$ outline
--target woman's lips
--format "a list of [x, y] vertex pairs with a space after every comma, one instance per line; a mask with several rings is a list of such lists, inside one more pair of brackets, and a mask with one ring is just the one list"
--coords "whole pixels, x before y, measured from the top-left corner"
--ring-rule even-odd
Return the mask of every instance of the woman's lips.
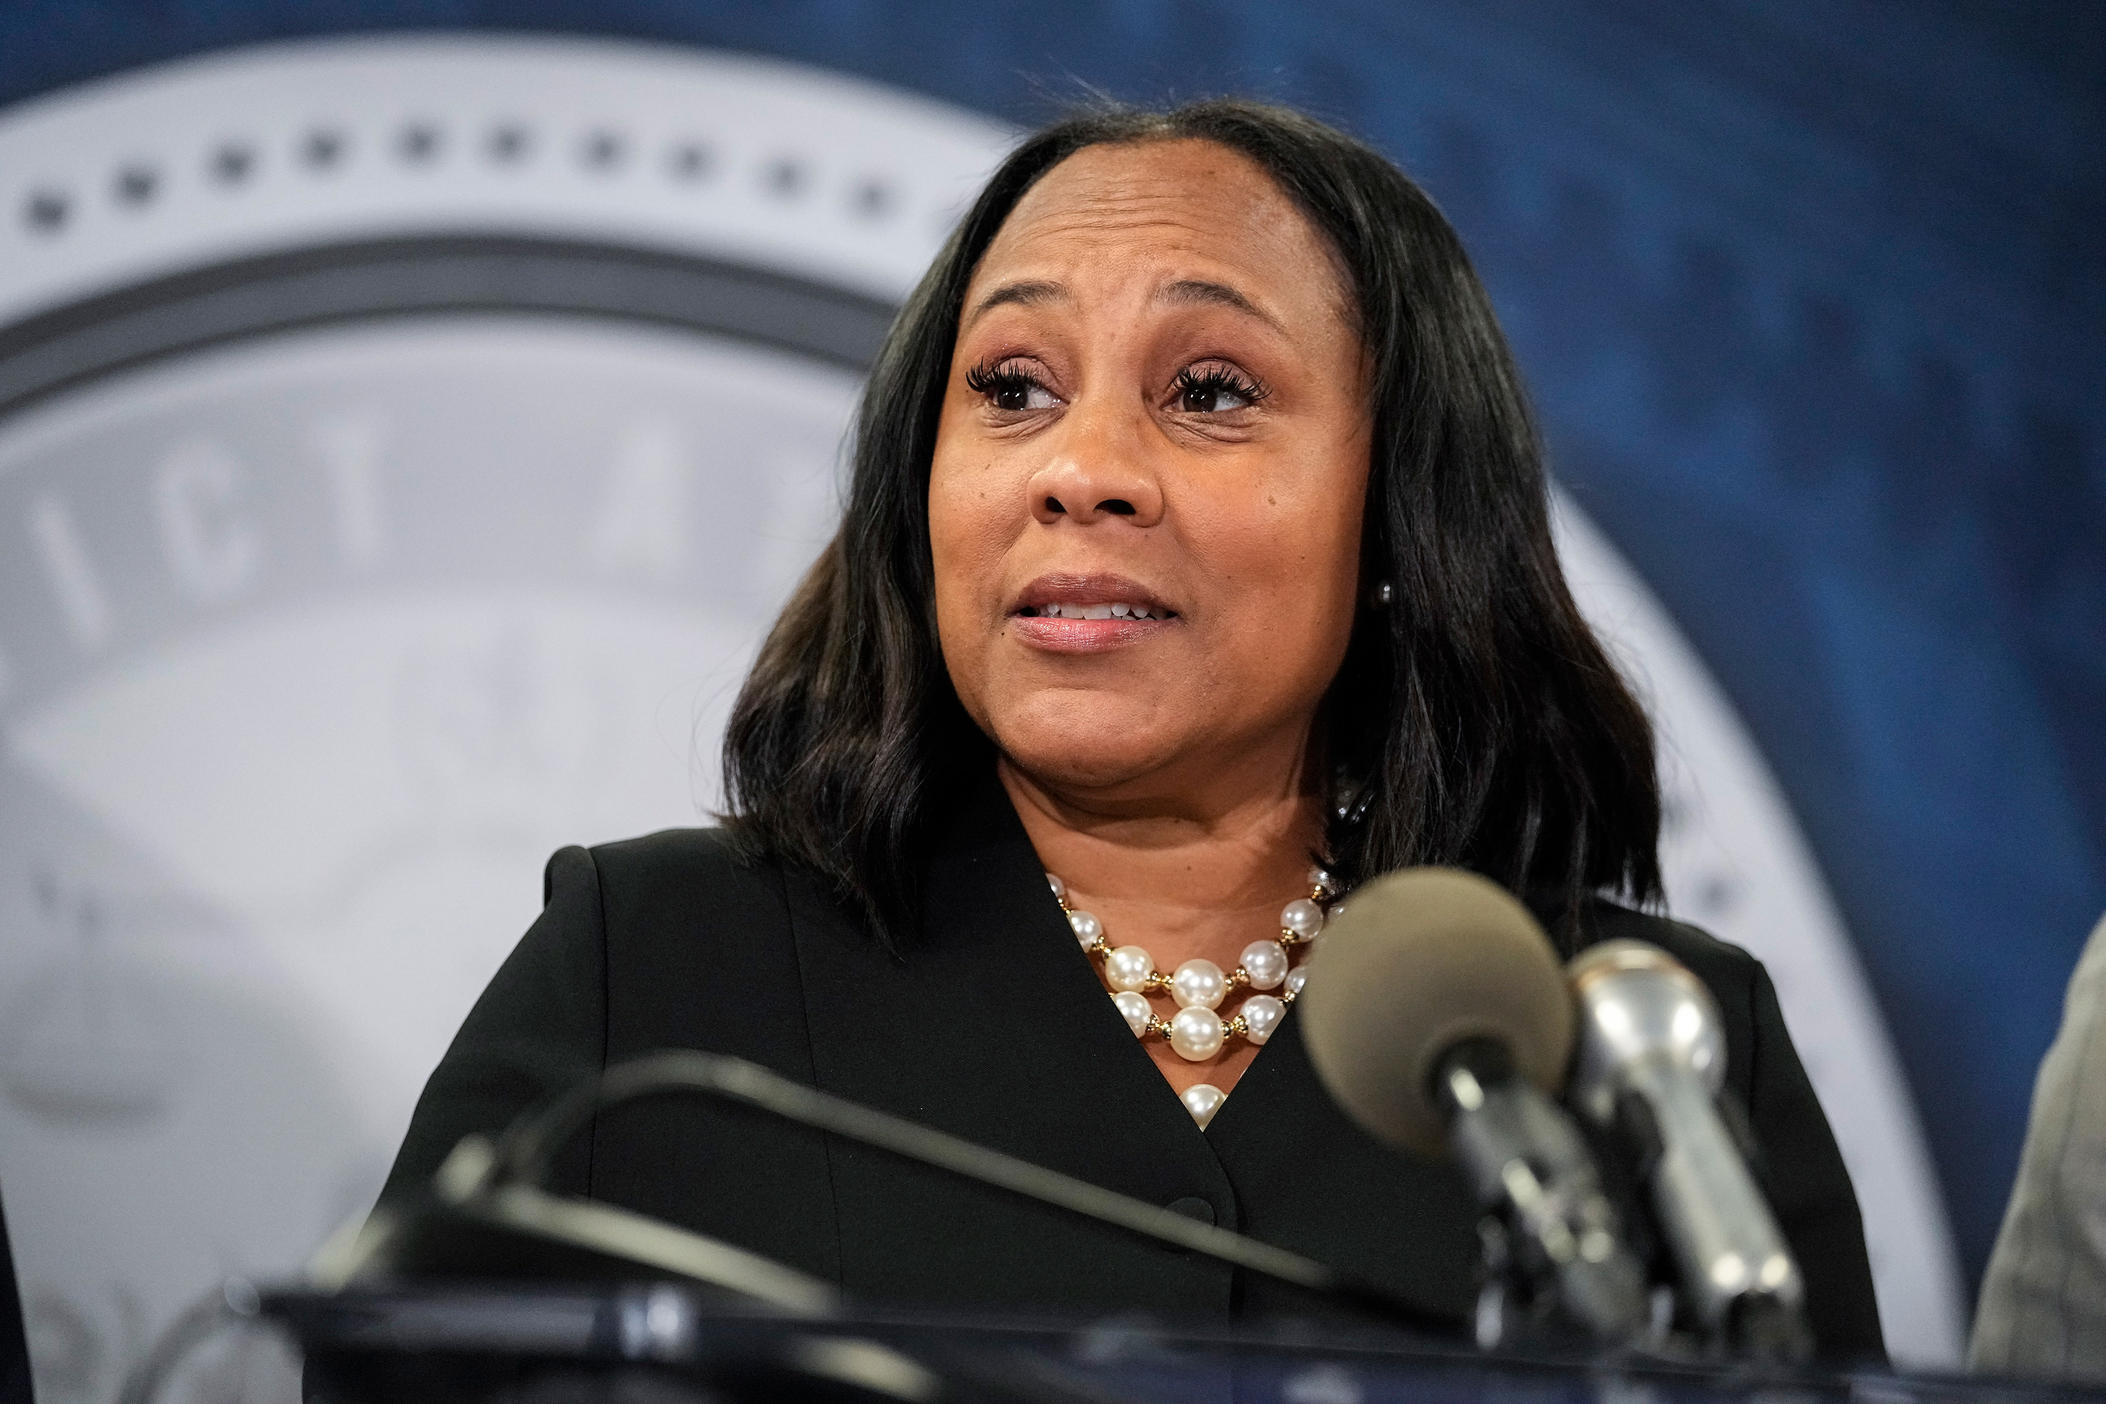
[[1098, 652], [1127, 646], [1157, 635], [1178, 623], [1177, 613], [1138, 582], [1114, 573], [1071, 574], [1054, 572], [1041, 576], [1023, 590], [1008, 619], [1014, 635], [1026, 644], [1051, 652], [1078, 653]]
[[1074, 618], [1020, 613], [1011, 616], [1009, 623], [1011, 634], [1027, 644], [1050, 652], [1081, 653], [1108, 651], [1141, 642], [1177, 625], [1177, 617], [1139, 618], [1128, 617]]

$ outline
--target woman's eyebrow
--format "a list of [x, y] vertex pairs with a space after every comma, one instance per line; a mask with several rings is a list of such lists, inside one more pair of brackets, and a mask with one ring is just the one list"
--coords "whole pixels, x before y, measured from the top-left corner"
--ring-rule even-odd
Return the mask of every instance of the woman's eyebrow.
[[963, 325], [968, 327], [993, 308], [1008, 304], [1028, 306], [1069, 299], [1071, 293], [1063, 283], [1047, 280], [1023, 280], [998, 286], [978, 302], [964, 320]]
[[1155, 294], [1155, 302], [1177, 305], [1208, 304], [1226, 306], [1253, 317], [1284, 335], [1287, 329], [1278, 319], [1257, 305], [1237, 289], [1225, 284], [1199, 279], [1182, 279], [1163, 285]]

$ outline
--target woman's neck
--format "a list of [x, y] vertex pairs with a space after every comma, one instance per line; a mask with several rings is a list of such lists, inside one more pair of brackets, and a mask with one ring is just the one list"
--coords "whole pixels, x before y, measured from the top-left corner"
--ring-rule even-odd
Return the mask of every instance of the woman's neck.
[[1072, 903], [1100, 915], [1114, 944], [1143, 944], [1165, 971], [1184, 959], [1200, 955], [1230, 969], [1245, 944], [1275, 933], [1284, 902], [1303, 894], [1311, 855], [1321, 847], [1323, 804], [1301, 764], [1265, 783], [1213, 786], [1213, 794], [1160, 796], [1080, 791], [1048, 785], [1002, 760], [997, 771], [1043, 864], [1069, 884]]

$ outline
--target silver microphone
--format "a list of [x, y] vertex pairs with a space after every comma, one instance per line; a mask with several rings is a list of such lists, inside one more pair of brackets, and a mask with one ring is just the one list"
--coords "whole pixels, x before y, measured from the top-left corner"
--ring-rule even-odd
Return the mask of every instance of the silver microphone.
[[1804, 1280], [1792, 1252], [1715, 1102], [1726, 1071], [1725, 1039], [1719, 1011], [1709, 989], [1671, 955], [1642, 941], [1616, 940], [1590, 948], [1570, 962], [1567, 973], [1579, 1008], [1580, 1026], [1569, 1099], [1585, 1118], [1635, 1141], [1658, 1224], [1680, 1272], [1689, 1305], [1710, 1337], [1734, 1350], [1803, 1359], [1812, 1341], [1804, 1319]]

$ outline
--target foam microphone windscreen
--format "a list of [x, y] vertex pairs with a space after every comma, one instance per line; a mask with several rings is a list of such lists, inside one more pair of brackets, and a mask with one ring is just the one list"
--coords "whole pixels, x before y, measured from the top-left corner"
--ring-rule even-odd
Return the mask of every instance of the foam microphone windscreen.
[[1356, 890], [1317, 943], [1297, 1005], [1304, 1041], [1326, 1090], [1356, 1122], [1377, 1138], [1420, 1155], [1445, 1153], [1445, 1124], [1431, 1089], [1438, 1060], [1461, 1040], [1483, 1037], [1505, 1045], [1520, 1072], [1553, 1097], [1562, 1089], [1574, 1038], [1574, 1005], [1557, 956], [1541, 926], [1513, 895], [1478, 875], [1448, 868], [1416, 868], [1385, 875]]

